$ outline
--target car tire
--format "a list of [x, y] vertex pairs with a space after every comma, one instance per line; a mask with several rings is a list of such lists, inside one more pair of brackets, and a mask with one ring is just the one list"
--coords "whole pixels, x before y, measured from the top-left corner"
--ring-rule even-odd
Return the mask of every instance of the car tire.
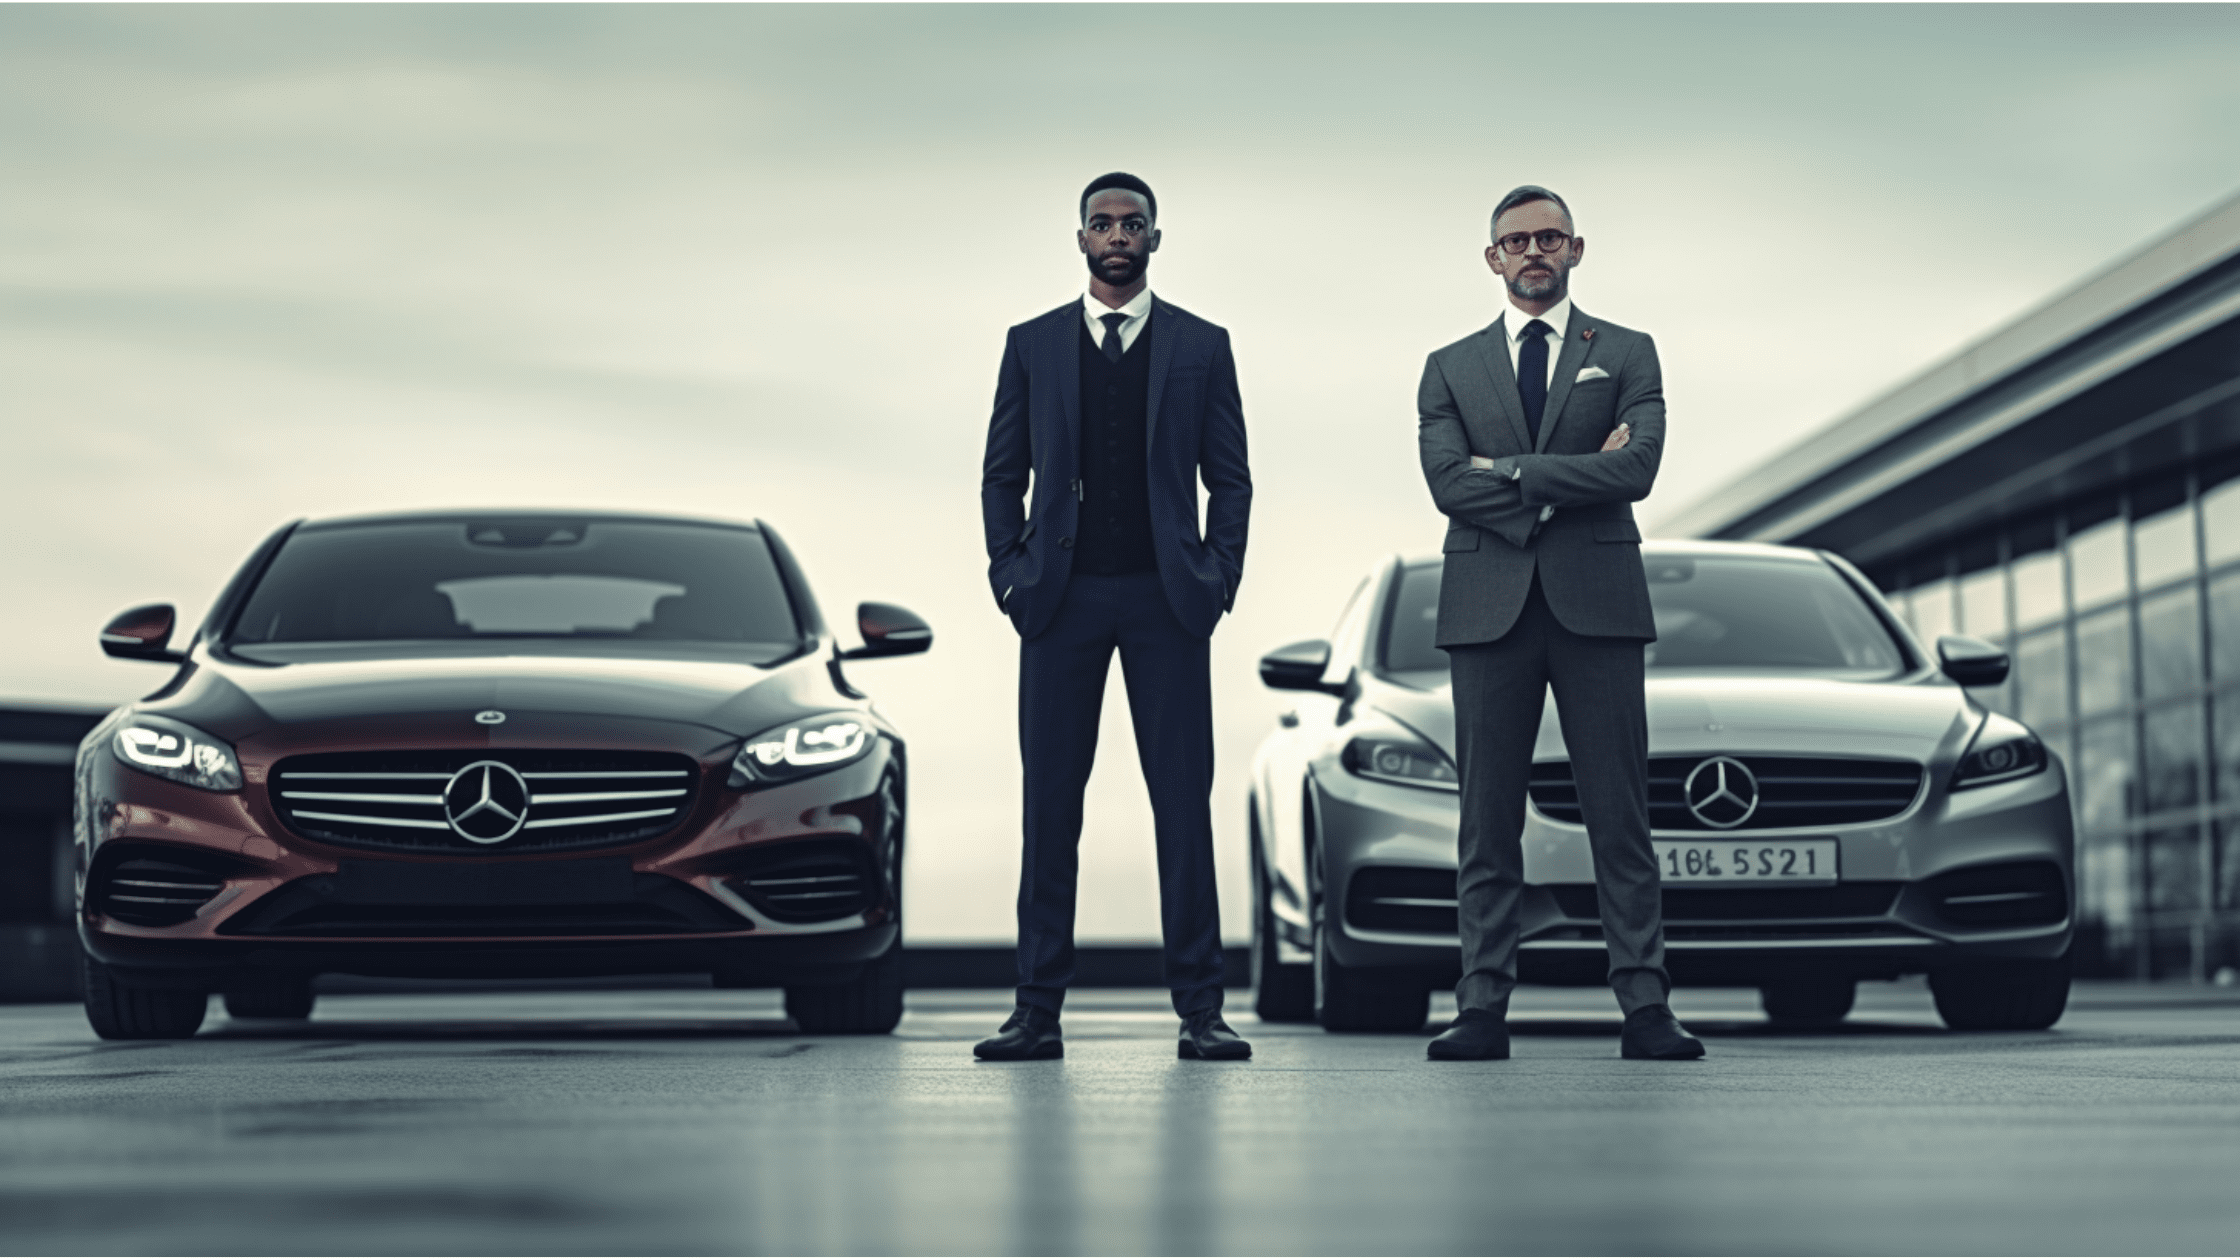
[[1853, 1008], [1856, 998], [1856, 981], [1848, 978], [1798, 977], [1761, 985], [1761, 1004], [1769, 1020], [1776, 1025], [1794, 1028], [1830, 1028], [1840, 1025]]
[[311, 1016], [316, 1000], [311, 976], [259, 976], [227, 988], [224, 994], [225, 1011], [231, 1018], [301, 1020]]
[[1250, 965], [1256, 1015], [1266, 1022], [1307, 1022], [1315, 1019], [1315, 985], [1313, 964], [1294, 964], [1280, 962], [1278, 929], [1273, 909], [1272, 879], [1262, 843], [1257, 803], [1252, 804], [1248, 826], [1251, 847], [1253, 912]]
[[1932, 972], [1928, 978], [1936, 1009], [1948, 1028], [1957, 1031], [2036, 1031], [2051, 1027], [2064, 1014], [2071, 981], [2070, 958], [2066, 953], [2057, 959], [1976, 965]]
[[1327, 1032], [1413, 1032], [1421, 1029], [1429, 1017], [1429, 988], [1413, 973], [1402, 969], [1349, 967], [1339, 962], [1331, 953], [1326, 929], [1318, 909], [1314, 938], [1314, 966], [1315, 1018]]
[[904, 950], [899, 936], [884, 954], [864, 964], [859, 978], [846, 984], [786, 986], [784, 1008], [803, 1033], [822, 1035], [870, 1035], [891, 1033], [902, 1017], [904, 1002]]
[[193, 1036], [206, 1017], [209, 996], [201, 991], [146, 987], [129, 982], [103, 964], [89, 957], [85, 961], [84, 1006], [94, 1032], [104, 1040], [184, 1039]]

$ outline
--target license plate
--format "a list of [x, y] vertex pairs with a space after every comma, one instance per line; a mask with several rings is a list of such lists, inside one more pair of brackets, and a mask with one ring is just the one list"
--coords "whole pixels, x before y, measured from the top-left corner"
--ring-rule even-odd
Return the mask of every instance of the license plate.
[[1652, 840], [1660, 873], [1664, 882], [1833, 883], [1837, 881], [1837, 842], [1833, 838], [1769, 841], [1719, 840]]

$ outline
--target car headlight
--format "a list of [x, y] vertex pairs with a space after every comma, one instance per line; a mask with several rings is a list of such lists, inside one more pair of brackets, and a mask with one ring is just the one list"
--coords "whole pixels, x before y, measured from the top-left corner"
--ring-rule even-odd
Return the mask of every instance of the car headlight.
[[244, 780], [232, 748], [193, 726], [170, 719], [146, 715], [132, 718], [112, 735], [111, 752], [125, 765], [153, 775], [206, 790], [224, 792], [239, 790]]
[[1987, 719], [1960, 760], [1952, 782], [1953, 791], [2026, 777], [2044, 770], [2049, 762], [2042, 743], [2026, 726], [1994, 712]]
[[734, 761], [729, 785], [737, 789], [751, 784], [784, 782], [819, 774], [854, 762], [866, 755], [876, 741], [879, 732], [859, 715], [842, 713], [805, 718], [748, 739]]
[[1348, 771], [1360, 777], [1452, 792], [1459, 791], [1459, 776], [1452, 762], [1428, 743], [1408, 735], [1395, 733], [1357, 736], [1348, 742], [1342, 753], [1342, 762]]

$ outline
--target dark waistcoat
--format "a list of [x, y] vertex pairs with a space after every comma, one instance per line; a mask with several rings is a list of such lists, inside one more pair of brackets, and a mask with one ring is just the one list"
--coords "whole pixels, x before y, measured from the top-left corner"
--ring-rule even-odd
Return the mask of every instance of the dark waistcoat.
[[1149, 370], [1155, 321], [1149, 321], [1117, 364], [1109, 362], [1083, 323], [1079, 327], [1081, 399], [1080, 460], [1082, 496], [1072, 573], [1109, 576], [1157, 571], [1148, 505], [1147, 430]]

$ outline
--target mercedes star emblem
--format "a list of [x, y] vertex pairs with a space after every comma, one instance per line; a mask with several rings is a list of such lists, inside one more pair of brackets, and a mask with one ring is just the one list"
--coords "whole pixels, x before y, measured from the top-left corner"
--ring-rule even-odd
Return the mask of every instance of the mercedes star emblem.
[[488, 725], [497, 725], [506, 721], [506, 714], [501, 711], [490, 709], [476, 713], [473, 720], [479, 724]]
[[446, 785], [442, 798], [446, 820], [458, 835], [477, 844], [497, 844], [513, 837], [525, 824], [530, 794], [524, 778], [510, 766], [500, 761], [488, 760], [473, 763], [459, 770]]
[[1733, 757], [1717, 756], [1702, 761], [1689, 774], [1683, 784], [1684, 800], [1691, 814], [1707, 827], [1723, 830], [1740, 826], [1751, 818], [1759, 804], [1759, 787], [1755, 777], [1745, 764]]

